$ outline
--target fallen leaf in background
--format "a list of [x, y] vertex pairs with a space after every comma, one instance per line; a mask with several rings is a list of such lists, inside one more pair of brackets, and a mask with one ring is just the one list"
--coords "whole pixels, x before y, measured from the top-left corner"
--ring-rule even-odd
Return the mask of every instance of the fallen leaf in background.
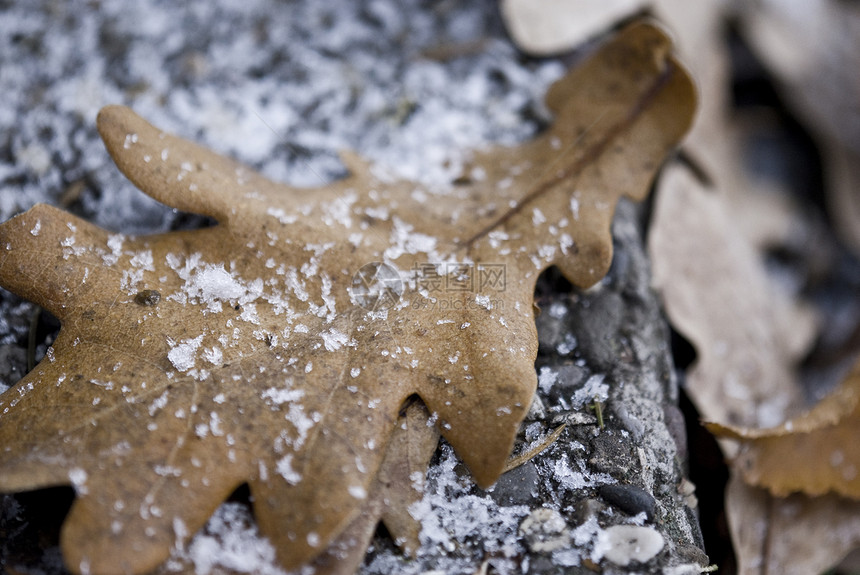
[[643, 8], [647, 4], [646, 0], [604, 0], [598, 3], [591, 0], [501, 0], [500, 9], [507, 28], [515, 43], [525, 52], [537, 56], [546, 56], [567, 51], [582, 44], [614, 26], [619, 21], [629, 17]]
[[839, 387], [805, 413], [771, 429], [729, 426], [713, 422], [705, 424], [718, 437], [729, 438], [740, 442], [741, 449], [731, 463], [750, 484], [766, 488], [781, 498], [798, 491], [812, 496], [833, 493], [854, 499], [860, 499], [860, 442], [855, 441], [860, 435], [860, 362]]
[[753, 247], [735, 231], [731, 217], [719, 193], [704, 188], [687, 169], [673, 164], [664, 171], [656, 200], [648, 243], [653, 262], [654, 285], [661, 292], [670, 321], [695, 347], [698, 358], [688, 370], [686, 389], [704, 418], [738, 424], [765, 426], [780, 424], [788, 410], [799, 406], [800, 397], [793, 366], [807, 350], [815, 333], [815, 318], [772, 286]]
[[[248, 483], [260, 532], [272, 542], [284, 567], [296, 567], [318, 556], [362, 511], [404, 401], [416, 393], [439, 419], [440, 429], [482, 486], [490, 485], [500, 474], [537, 383], [533, 364], [538, 347], [532, 308], [536, 277], [555, 264], [575, 286], [589, 287], [606, 274], [612, 255], [611, 221], [618, 198], [643, 199], [660, 163], [689, 127], [697, 100], [689, 77], [672, 56], [670, 40], [658, 28], [640, 23], [624, 30], [551, 89], [546, 101], [557, 117], [552, 127], [529, 143], [477, 153], [471, 175], [449, 190], [433, 190], [377, 174], [352, 156], [346, 156], [351, 176], [320, 189], [298, 189], [273, 182], [204, 148], [161, 132], [124, 107], [107, 107], [99, 115], [99, 130], [116, 164], [141, 190], [171, 207], [214, 217], [217, 227], [141, 237], [114, 234], [43, 204], [0, 225], [0, 284], [54, 313], [64, 326], [45, 360], [0, 399], [0, 490], [16, 491], [72, 484], [77, 496], [61, 533], [65, 563], [77, 573], [141, 572], [154, 568], [194, 533], [237, 486]], [[429, 281], [463, 281], [463, 274], [477, 273], [475, 289], [433, 294]], [[500, 285], [485, 273], [493, 266], [503, 271]], [[450, 297], [448, 310], [434, 304]]]
[[803, 575], [823, 573], [837, 564], [853, 549], [860, 545], [860, 502], [852, 501], [833, 495], [810, 497], [798, 494], [776, 499], [764, 490], [747, 485], [738, 477], [733, 477], [727, 486], [726, 513], [734, 534], [733, 540], [739, 568], [738, 575], [768, 574]]

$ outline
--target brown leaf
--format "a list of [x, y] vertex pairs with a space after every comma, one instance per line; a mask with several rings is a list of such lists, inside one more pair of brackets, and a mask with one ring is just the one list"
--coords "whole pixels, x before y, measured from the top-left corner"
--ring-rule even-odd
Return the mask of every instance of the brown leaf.
[[46, 359], [0, 400], [0, 489], [10, 491], [72, 483], [78, 495], [60, 535], [65, 561], [74, 572], [143, 572], [164, 561], [172, 544], [188, 539], [239, 484], [248, 483], [260, 531], [272, 541], [284, 566], [293, 568], [314, 558], [358, 516], [375, 479], [404, 401], [416, 393], [438, 418], [440, 429], [483, 487], [492, 483], [502, 470], [537, 383], [533, 364], [537, 348], [532, 302], [536, 278], [549, 265], [558, 265], [573, 284], [588, 287], [604, 276], [611, 259], [610, 223], [618, 197], [643, 198], [661, 160], [688, 128], [696, 102], [690, 78], [670, 55], [670, 40], [652, 25], [629, 28], [553, 87], [547, 101], [558, 116], [552, 127], [530, 143], [477, 154], [471, 179], [443, 191], [382, 177], [347, 155], [351, 176], [320, 189], [297, 189], [271, 181], [208, 150], [161, 132], [124, 107], [107, 107], [99, 114], [98, 128], [117, 166], [144, 192], [172, 207], [214, 217], [217, 227], [141, 237], [113, 234], [44, 204], [0, 225], [0, 284], [46, 308], [63, 322], [61, 331]]
[[[428, 422], [429, 414], [420, 402], [412, 402], [399, 418], [378, 474], [358, 515], [328, 547], [309, 564], [314, 575], [350, 575], [357, 572], [366, 554], [366, 549], [381, 519], [397, 544], [408, 554], [413, 555], [417, 550], [420, 525], [409, 512], [409, 507], [421, 499], [427, 467], [437, 447], [439, 435], [438, 430]], [[184, 549], [174, 549], [169, 561], [153, 575], [166, 575], [180, 570], [191, 573], [195, 568], [194, 553]], [[222, 546], [229, 546], [223, 530], [215, 529], [208, 533], [208, 527], [206, 535]], [[230, 575], [241, 571], [219, 566], [218, 573]]]
[[672, 165], [664, 172], [656, 202], [648, 246], [653, 258], [654, 283], [662, 293], [668, 314], [673, 324], [696, 348], [697, 360], [688, 370], [688, 392], [704, 418], [747, 425], [775, 425], [783, 420], [787, 410], [800, 401], [792, 367], [812, 341], [815, 323], [809, 313], [795, 305], [766, 275], [757, 252], [736, 230], [724, 197], [716, 190], [706, 190], [685, 167]]
[[364, 559], [366, 549], [381, 519], [388, 531], [403, 551], [413, 556], [420, 546], [419, 539], [420, 525], [409, 512], [410, 506], [419, 501], [423, 494], [426, 470], [437, 446], [439, 434], [435, 427], [428, 423], [428, 413], [420, 404], [413, 404], [408, 407], [395, 430], [377, 476], [371, 488], [368, 499], [359, 515], [332, 543], [326, 551], [314, 560], [315, 575], [349, 575], [356, 572]]
[[764, 575], [776, 573], [783, 575], [807, 575], [811, 573], [823, 573], [836, 566], [848, 552], [860, 545], [860, 503], [834, 495], [812, 497], [801, 494], [794, 494], [786, 498], [776, 498], [765, 490], [750, 486], [734, 476], [727, 486], [726, 510], [738, 564], [738, 575]]
[[741, 441], [742, 449], [732, 462], [749, 484], [765, 487], [779, 497], [795, 492], [802, 492], [812, 496], [833, 493], [860, 500], [860, 444], [856, 440], [860, 433], [860, 362], [839, 388], [802, 415], [772, 429], [744, 428], [712, 423], [705, 424], [716, 435]]

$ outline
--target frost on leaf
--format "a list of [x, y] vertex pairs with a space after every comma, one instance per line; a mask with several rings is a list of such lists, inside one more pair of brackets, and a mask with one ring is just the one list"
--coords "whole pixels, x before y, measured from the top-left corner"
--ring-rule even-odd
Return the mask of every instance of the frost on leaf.
[[[425, 189], [414, 182], [381, 180], [356, 157], [344, 155], [351, 175], [322, 189], [298, 189], [273, 182], [230, 160], [158, 130], [125, 107], [107, 107], [99, 113], [98, 129], [118, 168], [145, 193], [174, 208], [214, 217], [217, 227], [139, 237], [112, 234], [55, 208], [41, 204], [0, 226], [0, 284], [56, 314], [63, 326], [50, 355], [0, 400], [0, 490], [15, 491], [72, 483], [78, 495], [60, 534], [64, 559], [71, 570], [95, 573], [142, 572], [155, 567], [197, 530], [238, 485], [249, 484], [256, 519], [284, 567], [293, 568], [315, 558], [351, 524], [375, 496], [377, 476], [405, 399], [418, 394], [479, 485], [488, 486], [500, 475], [537, 383], [533, 290], [540, 271], [556, 264], [573, 284], [587, 288], [604, 276], [611, 259], [610, 223], [618, 197], [643, 198], [662, 159], [688, 129], [696, 102], [690, 79], [670, 54], [670, 42], [658, 28], [639, 24], [625, 30], [552, 88], [546, 101], [557, 116], [553, 126], [529, 143], [477, 153], [469, 173], [484, 173], [483, 178], [461, 178], [447, 190]], [[398, 271], [403, 289], [383, 307], [358, 305], [350, 292], [356, 271], [374, 261]]]

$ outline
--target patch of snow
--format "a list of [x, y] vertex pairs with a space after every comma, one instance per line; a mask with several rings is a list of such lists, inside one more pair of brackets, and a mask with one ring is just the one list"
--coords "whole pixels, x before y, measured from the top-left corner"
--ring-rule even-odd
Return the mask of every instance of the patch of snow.
[[605, 377], [602, 373], [591, 376], [580, 388], [576, 390], [571, 398], [571, 405], [575, 408], [581, 408], [582, 406], [596, 402], [605, 402], [608, 398], [609, 386], [604, 381]]
[[550, 367], [544, 366], [540, 368], [538, 376], [538, 383], [541, 393], [545, 394], [545, 395], [549, 393], [552, 387], [557, 381], [558, 377], [558, 373], [554, 371]]
[[207, 575], [226, 570], [241, 573], [265, 575], [287, 575], [278, 565], [274, 548], [270, 542], [260, 534], [249, 509], [240, 503], [227, 502], [221, 505], [209, 520], [204, 528], [192, 538], [185, 548], [177, 551], [166, 567], [168, 572], [184, 571], [183, 562], [191, 563], [195, 575]]
[[81, 468], [76, 467], [69, 469], [68, 474], [69, 479], [78, 496], [89, 493], [86, 484], [88, 476], [87, 472]]
[[287, 454], [276, 462], [276, 472], [281, 475], [286, 482], [291, 485], [294, 485], [300, 482], [302, 478], [300, 474], [293, 469], [292, 465], [293, 455], [291, 454]]
[[182, 343], [177, 344], [171, 340], [167, 340], [172, 349], [168, 353], [168, 359], [175, 368], [181, 372], [185, 372], [191, 369], [195, 366], [197, 357], [197, 350], [200, 346], [203, 339], [203, 334], [195, 338], [182, 340]]

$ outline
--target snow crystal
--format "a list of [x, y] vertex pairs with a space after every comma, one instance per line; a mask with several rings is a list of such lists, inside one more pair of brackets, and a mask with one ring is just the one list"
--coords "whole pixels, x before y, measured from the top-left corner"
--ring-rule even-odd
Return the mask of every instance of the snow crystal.
[[348, 491], [351, 496], [357, 499], [364, 500], [367, 496], [367, 492], [364, 487], [360, 486], [353, 485], [348, 487]]
[[481, 306], [489, 310], [493, 308], [492, 302], [490, 296], [485, 294], [476, 294], [475, 299], [476, 303]]
[[158, 410], [163, 409], [167, 405], [168, 397], [168, 391], [164, 391], [159, 397], [155, 399], [149, 407], [149, 414], [151, 418]]
[[87, 472], [81, 468], [76, 467], [70, 469], [68, 472], [69, 479], [78, 495], [85, 495], [88, 491], [86, 485], [86, 483], [88, 476]]
[[223, 362], [223, 353], [221, 349], [213, 346], [212, 348], [203, 348], [203, 358], [208, 362], [216, 366], [221, 366]]
[[[282, 388], [277, 388], [273, 387], [264, 391], [261, 395], [262, 399], [271, 401], [274, 405], [280, 405], [284, 403], [297, 401], [304, 396], [304, 391], [300, 389], [291, 389], [290, 387]], [[292, 385], [292, 380], [288, 380], [288, 385]]]
[[609, 385], [604, 383], [605, 376], [600, 374], [590, 376], [586, 383], [574, 393], [571, 399], [572, 407], [579, 408], [587, 404], [598, 402], [605, 402], [608, 398]]
[[208, 263], [202, 270], [198, 271], [194, 279], [193, 287], [198, 293], [203, 302], [208, 304], [217, 299], [226, 301], [239, 298], [246, 292], [243, 287], [230, 273], [226, 271], [223, 264], [212, 265]]
[[301, 475], [292, 468], [292, 464], [293, 454], [287, 454], [276, 463], [276, 471], [291, 485], [295, 485], [301, 481]]
[[557, 353], [562, 356], [570, 354], [577, 346], [577, 341], [575, 337], [572, 333], [568, 332], [564, 334], [561, 342], [557, 344], [556, 349]]
[[558, 377], [558, 373], [554, 371], [549, 367], [545, 366], [540, 368], [540, 371], [538, 375], [538, 384], [542, 394], [547, 394], [550, 392], [552, 387], [557, 381]]
[[203, 340], [203, 334], [195, 338], [183, 340], [180, 344], [176, 344], [169, 339], [167, 343], [173, 347], [168, 354], [168, 358], [176, 370], [183, 372], [188, 371], [194, 367], [196, 362], [196, 352]]
[[286, 575], [278, 566], [274, 548], [268, 540], [260, 535], [248, 508], [239, 503], [228, 502], [221, 505], [209, 520], [205, 528], [195, 535], [185, 550], [180, 550], [174, 555], [180, 560], [190, 561], [197, 575], [209, 574], [223, 569], [243, 573], [265, 575]]
[[287, 225], [295, 223], [298, 219], [298, 215], [294, 214], [287, 214], [283, 209], [277, 208], [269, 207], [266, 213], [274, 217], [282, 224]]
[[349, 335], [339, 331], [334, 328], [328, 330], [320, 333], [320, 337], [323, 339], [325, 348], [328, 351], [335, 351], [339, 349], [343, 346], [349, 343]]
[[395, 260], [405, 254], [414, 254], [423, 253], [428, 254], [429, 260], [440, 260], [441, 258], [434, 251], [437, 243], [437, 239], [429, 235], [414, 232], [414, 226], [405, 222], [395, 216], [393, 219], [394, 226], [391, 232], [389, 240], [390, 247], [385, 250], [384, 257], [388, 260]]

